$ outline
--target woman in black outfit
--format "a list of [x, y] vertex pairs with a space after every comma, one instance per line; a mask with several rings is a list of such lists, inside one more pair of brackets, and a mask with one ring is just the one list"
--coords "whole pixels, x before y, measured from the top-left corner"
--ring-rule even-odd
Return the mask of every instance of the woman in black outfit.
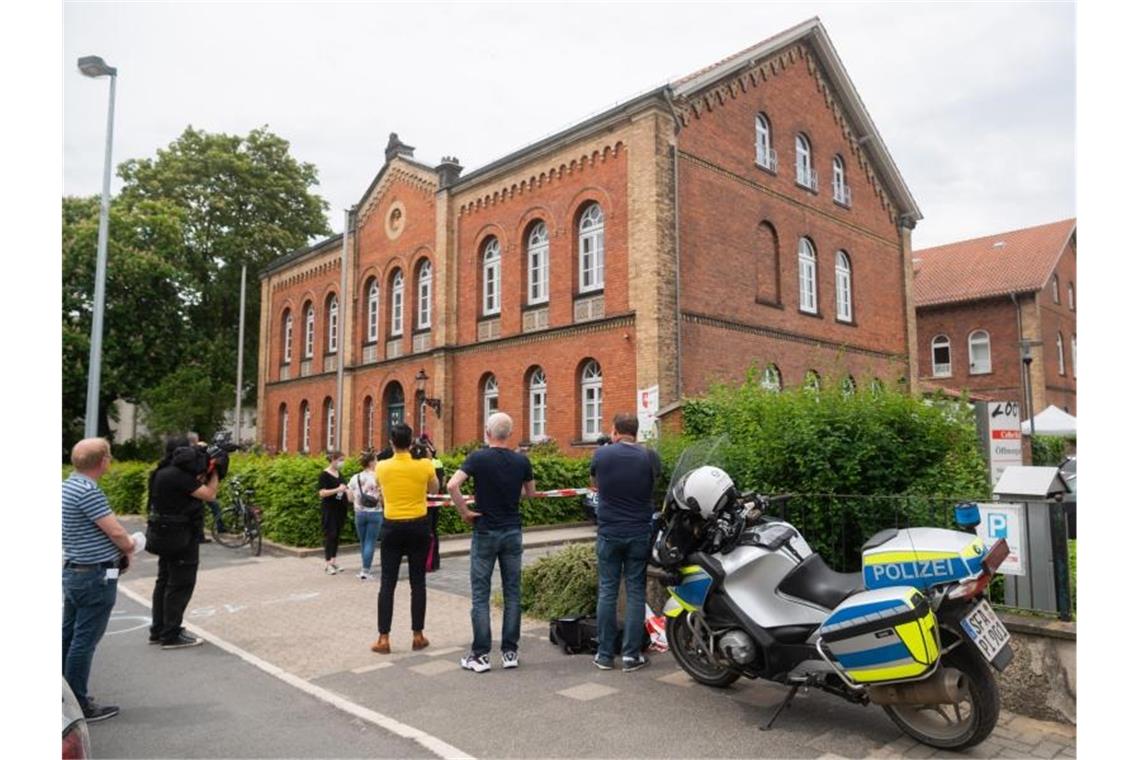
[[347, 485], [340, 472], [346, 458], [341, 451], [333, 451], [328, 454], [330, 465], [320, 473], [318, 483], [318, 493], [321, 499], [321, 524], [324, 535], [325, 561], [325, 573], [331, 575], [339, 573], [340, 569], [336, 562], [340, 534], [345, 524], [347, 512]]

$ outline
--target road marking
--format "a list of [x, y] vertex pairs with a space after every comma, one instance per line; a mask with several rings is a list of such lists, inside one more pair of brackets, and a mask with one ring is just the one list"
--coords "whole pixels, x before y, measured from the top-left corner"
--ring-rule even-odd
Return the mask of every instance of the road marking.
[[426, 676], [434, 676], [446, 672], [459, 669], [461, 667], [456, 662], [444, 660], [436, 660], [420, 665], [408, 668], [411, 671]]
[[580, 701], [587, 701], [610, 695], [618, 692], [618, 689], [599, 684], [589, 683], [588, 683], [556, 692], [559, 694]]
[[435, 657], [452, 654], [465, 651], [463, 647], [450, 647], [426, 653], [423, 653], [430, 657]]
[[381, 663], [352, 669], [351, 672], [355, 674], [362, 674], [394, 666], [392, 662], [383, 662]]
[[148, 617], [136, 615], [125, 615], [117, 611], [112, 614], [109, 623], [108, 628], [119, 622], [133, 620], [139, 622], [131, 627], [115, 630], [107, 630], [104, 635], [112, 635], [135, 631], [140, 629], [149, 627], [152, 620]]
[[[353, 702], [331, 691], [315, 685], [224, 640], [192, 624], [185, 624], [188, 630], [226, 652], [233, 654], [266, 673], [318, 699], [400, 737], [414, 740], [428, 751], [445, 760], [475, 760], [475, 758], [442, 740], [425, 732]], [[119, 591], [144, 607], [150, 609], [150, 600], [124, 586], [120, 586]]]

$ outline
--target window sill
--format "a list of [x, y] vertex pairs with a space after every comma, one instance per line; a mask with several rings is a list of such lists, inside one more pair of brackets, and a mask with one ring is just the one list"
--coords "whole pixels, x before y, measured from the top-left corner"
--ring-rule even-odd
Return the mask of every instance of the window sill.
[[803, 184], [798, 178], [795, 182], [796, 186], [800, 188], [805, 190], [810, 193], [817, 196], [819, 195], [819, 190], [808, 185]]
[[482, 315], [477, 318], [477, 322], [484, 322], [501, 319], [501, 312], [495, 312]]
[[758, 162], [759, 161], [754, 161], [755, 166], [765, 172], [773, 176], [778, 176], [776, 168], [767, 166]]
[[604, 294], [604, 287], [591, 290], [580, 290], [574, 293], [573, 300], [576, 300], [584, 298], [589, 298]]
[[850, 327], [857, 327], [858, 325], [854, 318], [848, 319], [844, 319], [836, 318], [835, 321], [837, 324]]
[[601, 445], [596, 441], [574, 440], [570, 442], [570, 446], [577, 448], [596, 448]]
[[833, 204], [846, 210], [850, 210], [853, 206], [849, 203], [845, 202], [838, 199], [833, 198]]
[[779, 302], [766, 299], [758, 297], [756, 297], [755, 302], [756, 304], [773, 308], [783, 310], [784, 308], [783, 304]]
[[432, 328], [430, 325], [423, 327], [417, 328], [413, 331], [413, 335], [419, 335], [431, 332]]
[[801, 315], [818, 319], [823, 319], [823, 317], [820, 313], [816, 312], [807, 311], [802, 308], [798, 310]]
[[540, 302], [536, 302], [532, 304], [528, 304], [522, 307], [522, 312], [526, 313], [527, 312], [549, 308], [550, 303], [548, 299]]
[[994, 373], [992, 369], [984, 371], [975, 371], [971, 370], [969, 373], [969, 376], [982, 376], [993, 375]]

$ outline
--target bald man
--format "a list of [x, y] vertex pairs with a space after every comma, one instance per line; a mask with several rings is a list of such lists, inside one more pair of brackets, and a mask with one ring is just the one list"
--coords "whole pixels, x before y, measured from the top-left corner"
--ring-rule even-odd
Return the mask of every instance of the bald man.
[[75, 469], [62, 486], [63, 595], [64, 599], [62, 635], [63, 674], [81, 706], [88, 723], [103, 720], [119, 714], [119, 706], [97, 705], [88, 695], [88, 682], [95, 649], [105, 630], [116, 600], [118, 575], [128, 568], [133, 547], [131, 538], [114, 515], [104, 494], [96, 484], [109, 467], [111, 460], [110, 446], [104, 438], [88, 438], [76, 443], [71, 452], [71, 461]]

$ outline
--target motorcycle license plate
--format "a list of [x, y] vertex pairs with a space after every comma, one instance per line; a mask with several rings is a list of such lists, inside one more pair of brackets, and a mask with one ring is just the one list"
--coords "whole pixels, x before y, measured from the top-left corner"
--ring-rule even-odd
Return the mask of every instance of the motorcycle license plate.
[[963, 629], [986, 659], [992, 662], [995, 658], [1010, 641], [1010, 634], [986, 600], [982, 599], [974, 607], [960, 622]]

